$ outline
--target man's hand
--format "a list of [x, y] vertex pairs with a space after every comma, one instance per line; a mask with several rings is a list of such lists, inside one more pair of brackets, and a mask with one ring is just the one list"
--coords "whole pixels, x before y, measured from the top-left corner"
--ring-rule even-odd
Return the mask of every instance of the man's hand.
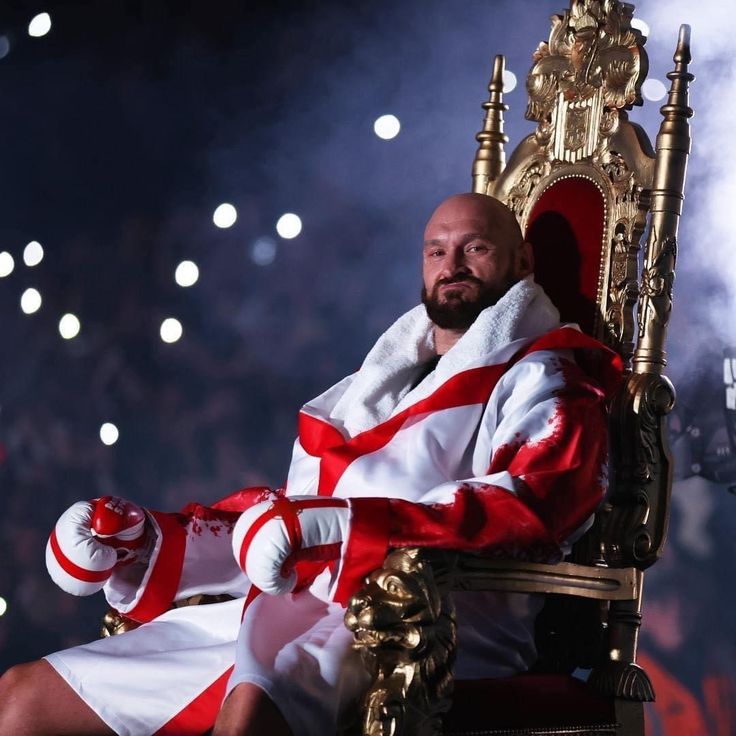
[[297, 584], [296, 564], [302, 561], [330, 561], [340, 557], [343, 540], [347, 537], [350, 513], [347, 502], [343, 499], [308, 496], [292, 496], [257, 504], [244, 512], [236, 524], [233, 534], [233, 550], [241, 568], [254, 585], [269, 594], [283, 594], [291, 592]]
[[116, 497], [107, 496], [96, 499], [75, 503], [61, 515], [50, 536], [46, 549], [46, 563], [50, 576], [59, 587], [71, 594], [80, 596], [89, 595], [101, 589], [117, 565], [128, 564], [145, 558], [149, 553], [152, 531], [146, 524], [146, 515], [142, 508], [132, 502]]

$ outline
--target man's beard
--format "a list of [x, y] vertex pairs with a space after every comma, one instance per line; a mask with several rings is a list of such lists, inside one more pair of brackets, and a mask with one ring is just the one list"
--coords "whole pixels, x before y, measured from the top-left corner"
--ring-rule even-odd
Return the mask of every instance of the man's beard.
[[[488, 307], [495, 305], [516, 281], [509, 273], [500, 285], [488, 285], [471, 275], [441, 279], [434, 286], [430, 295], [423, 286], [421, 296], [429, 318], [434, 324], [443, 329], [460, 330], [466, 330], [472, 325], [480, 313]], [[461, 287], [456, 293], [445, 289], [442, 303], [439, 296], [440, 287], [446, 284], [460, 283], [469, 282], [478, 286], [478, 290], [471, 296], [466, 289]]]

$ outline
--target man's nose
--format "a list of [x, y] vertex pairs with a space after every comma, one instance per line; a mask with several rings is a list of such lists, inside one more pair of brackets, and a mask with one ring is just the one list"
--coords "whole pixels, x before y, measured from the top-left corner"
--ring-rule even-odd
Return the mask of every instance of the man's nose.
[[443, 265], [443, 277], [451, 277], [469, 273], [469, 269], [467, 265], [464, 249], [455, 249], [447, 253]]

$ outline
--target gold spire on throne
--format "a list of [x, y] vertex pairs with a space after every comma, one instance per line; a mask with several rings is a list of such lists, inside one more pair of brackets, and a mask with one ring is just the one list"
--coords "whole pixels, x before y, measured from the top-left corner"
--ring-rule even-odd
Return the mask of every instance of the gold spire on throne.
[[479, 146], [473, 164], [472, 173], [474, 193], [490, 194], [490, 185], [498, 178], [505, 166], [505, 158], [504, 145], [510, 140], [504, 133], [504, 124], [503, 113], [508, 110], [508, 106], [503, 103], [503, 78], [505, 67], [505, 59], [503, 55], [497, 55], [494, 60], [492, 76], [489, 85], [490, 99], [481, 106], [486, 110], [483, 128], [476, 136]]

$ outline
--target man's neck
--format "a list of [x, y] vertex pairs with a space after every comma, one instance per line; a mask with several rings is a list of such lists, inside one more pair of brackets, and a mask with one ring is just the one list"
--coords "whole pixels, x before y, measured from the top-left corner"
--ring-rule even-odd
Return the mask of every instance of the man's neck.
[[443, 355], [449, 351], [465, 333], [467, 330], [463, 329], [455, 330], [441, 328], [436, 325], [434, 327], [434, 332], [435, 350], [438, 355]]

